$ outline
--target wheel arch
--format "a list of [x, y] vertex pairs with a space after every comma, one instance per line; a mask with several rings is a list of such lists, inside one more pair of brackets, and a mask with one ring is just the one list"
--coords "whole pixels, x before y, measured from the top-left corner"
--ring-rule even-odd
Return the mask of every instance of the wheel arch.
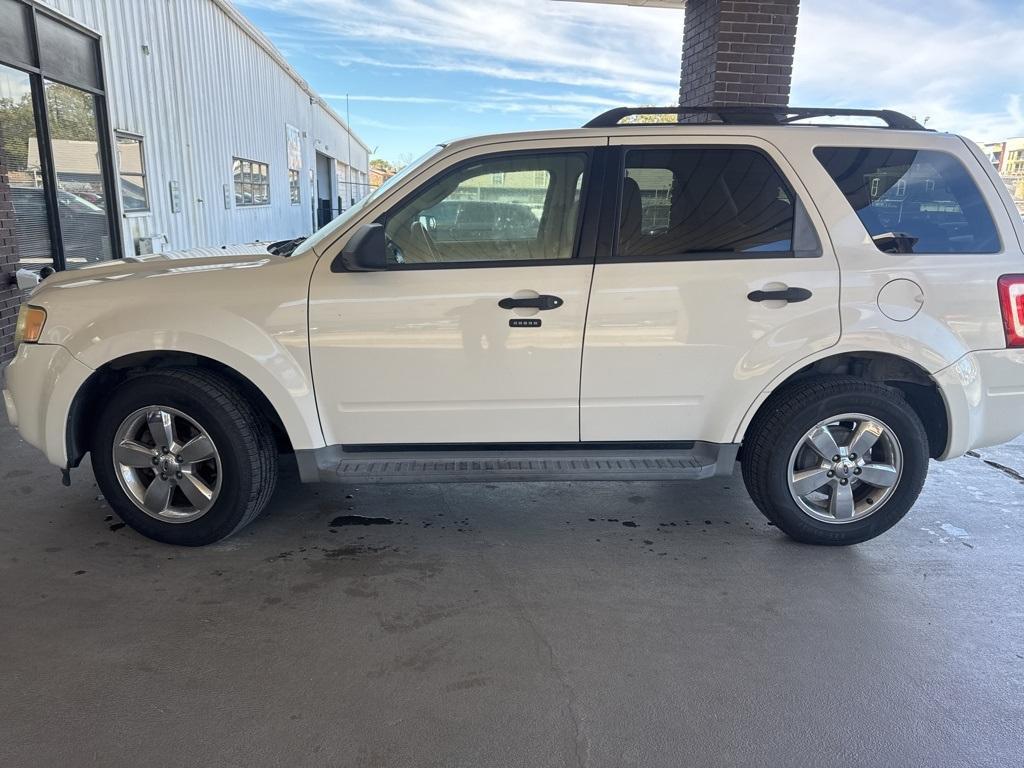
[[199, 368], [219, 375], [238, 389], [270, 426], [279, 452], [294, 453], [293, 440], [278, 409], [264, 391], [238, 370], [218, 360], [195, 353], [173, 350], [155, 350], [127, 354], [109, 361], [93, 371], [76, 393], [72, 401], [66, 423], [66, 439], [68, 467], [77, 467], [88, 450], [93, 428], [101, 410], [98, 406], [104, 394], [132, 377], [162, 369]]
[[764, 409], [772, 407], [772, 398], [789, 385], [804, 380], [834, 376], [847, 376], [888, 385], [900, 390], [925, 427], [928, 438], [930, 458], [945, 458], [950, 441], [951, 412], [950, 393], [919, 363], [900, 355], [888, 352], [862, 350], [837, 352], [815, 360], [781, 376], [761, 393], [758, 399], [747, 411], [735, 437], [735, 442], [742, 442], [751, 423]]

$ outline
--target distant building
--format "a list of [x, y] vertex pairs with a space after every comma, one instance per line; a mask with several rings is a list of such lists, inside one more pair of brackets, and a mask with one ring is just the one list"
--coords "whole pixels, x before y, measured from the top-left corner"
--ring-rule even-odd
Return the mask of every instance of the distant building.
[[994, 166], [998, 173], [1002, 171], [1003, 162], [1005, 154], [1006, 142], [977, 143], [982, 151]]
[[980, 148], [993, 164], [1003, 180], [1014, 199], [1020, 212], [1024, 215], [1024, 138], [1013, 138], [1002, 142], [986, 143], [979, 143]]
[[394, 169], [386, 170], [379, 167], [375, 167], [371, 165], [369, 169], [369, 186], [371, 190], [379, 187], [397, 173]]

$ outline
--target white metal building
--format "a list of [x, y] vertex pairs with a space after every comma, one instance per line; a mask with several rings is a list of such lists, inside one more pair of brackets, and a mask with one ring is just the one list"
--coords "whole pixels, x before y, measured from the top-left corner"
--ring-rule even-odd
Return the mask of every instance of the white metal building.
[[[287, 63], [271, 42], [226, 0], [0, 0], [0, 120], [6, 107], [30, 100], [38, 120], [13, 124], [2, 132], [5, 177], [13, 199], [15, 239], [23, 241], [22, 253], [13, 255], [22, 267], [53, 262], [57, 268], [70, 268], [93, 260], [156, 250], [176, 250], [275, 240], [308, 234], [363, 195], [368, 187], [368, 147]], [[33, 135], [15, 136], [21, 126]]]

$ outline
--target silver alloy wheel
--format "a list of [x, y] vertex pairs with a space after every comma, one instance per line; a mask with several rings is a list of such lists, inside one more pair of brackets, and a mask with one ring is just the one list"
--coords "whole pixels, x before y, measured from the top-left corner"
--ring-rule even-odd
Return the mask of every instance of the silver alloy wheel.
[[217, 498], [221, 486], [222, 472], [220, 456], [210, 436], [195, 420], [178, 410], [164, 406], [151, 406], [137, 410], [125, 418], [115, 433], [112, 450], [112, 456], [119, 482], [129, 497], [141, 511], [158, 520], [170, 523], [188, 523], [200, 518], [210, 510]]
[[864, 519], [878, 510], [890, 499], [900, 480], [903, 464], [902, 449], [893, 430], [880, 420], [864, 414], [848, 413], [823, 420], [805, 433], [791, 454], [787, 479], [791, 496], [804, 512], [817, 520], [833, 524], [846, 524]]

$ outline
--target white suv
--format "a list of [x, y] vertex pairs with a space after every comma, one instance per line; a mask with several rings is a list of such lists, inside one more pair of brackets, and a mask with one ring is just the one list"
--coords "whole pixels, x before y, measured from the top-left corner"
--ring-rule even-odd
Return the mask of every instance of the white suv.
[[[128, 524], [155, 540], [192, 546], [213, 542], [241, 528], [261, 511], [273, 492], [280, 454], [293, 453], [303, 481], [392, 482], [572, 480], [673, 480], [729, 474], [738, 460], [755, 505], [793, 539], [824, 544], [856, 544], [884, 532], [908, 511], [921, 490], [929, 464], [1024, 433], [1024, 223], [991, 165], [971, 142], [926, 130], [898, 112], [669, 108], [612, 110], [581, 129], [472, 138], [438, 147], [289, 253], [112, 263], [49, 276], [20, 311], [17, 356], [6, 371], [9, 420], [67, 476], [88, 452], [103, 495]], [[698, 124], [619, 124], [638, 112], [697, 114]], [[884, 128], [805, 124], [825, 114], [877, 118]], [[288, 193], [281, 175], [272, 193]]]

